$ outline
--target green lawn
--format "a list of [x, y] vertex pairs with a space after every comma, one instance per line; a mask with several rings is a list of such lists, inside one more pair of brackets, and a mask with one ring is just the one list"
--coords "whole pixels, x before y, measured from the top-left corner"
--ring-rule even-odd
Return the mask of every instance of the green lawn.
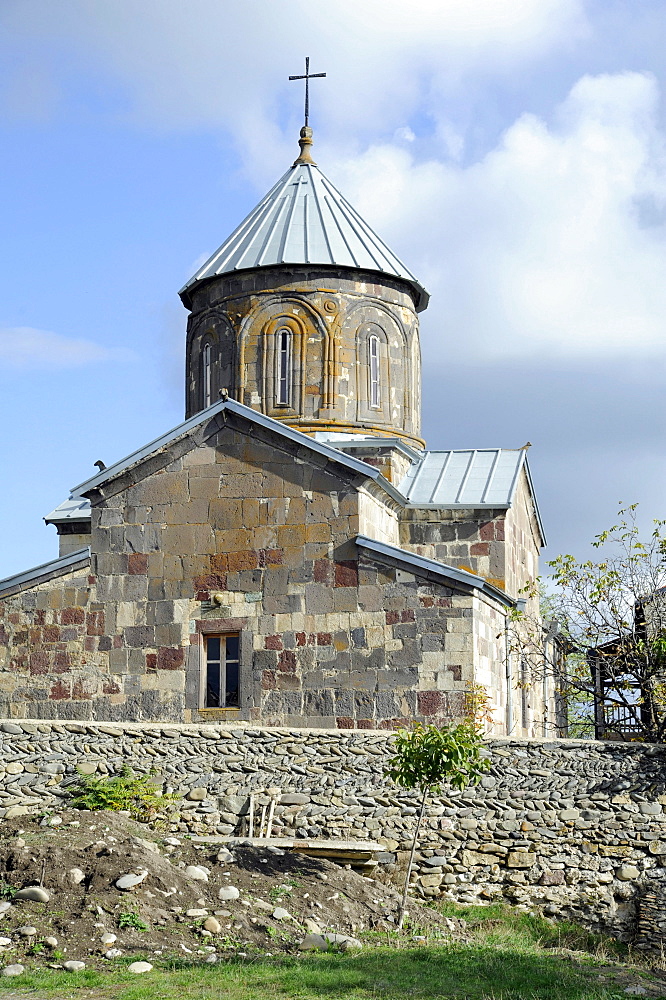
[[[33, 1000], [94, 1000], [299, 1000], [357, 1000], [443, 997], [470, 1000], [609, 1000], [626, 996], [626, 986], [643, 982], [652, 998], [662, 995], [653, 977], [643, 970], [621, 965], [621, 959], [597, 939], [568, 925], [555, 928], [540, 919], [514, 913], [499, 907], [454, 911], [471, 921], [471, 942], [416, 944], [395, 937], [387, 943], [386, 935], [376, 935], [361, 952], [342, 954], [311, 954], [293, 957], [238, 956], [214, 966], [191, 964], [182, 959], [157, 964], [151, 973], [135, 977], [121, 963], [102, 973], [89, 970], [72, 975], [59, 971], [29, 972], [17, 979], [0, 979], [0, 1000], [4, 991]], [[558, 943], [578, 950], [568, 952], [556, 947]]]

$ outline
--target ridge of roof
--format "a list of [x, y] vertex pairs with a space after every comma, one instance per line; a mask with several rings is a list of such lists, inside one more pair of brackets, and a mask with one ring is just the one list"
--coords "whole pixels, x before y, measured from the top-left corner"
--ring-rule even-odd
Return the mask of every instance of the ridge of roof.
[[217, 401], [209, 407], [199, 412], [169, 431], [73, 488], [71, 492], [75, 497], [86, 493], [135, 466], [151, 455], [165, 448], [200, 424], [226, 410], [267, 429], [326, 458], [374, 480], [393, 498], [404, 504], [404, 496], [373, 467], [322, 442], [318, 442], [306, 434], [234, 400], [228, 399]]
[[23, 584], [33, 582], [41, 578], [50, 577], [64, 573], [77, 564], [85, 562], [90, 559], [90, 547], [86, 546], [78, 550], [22, 572], [0, 580], [0, 596], [5, 596], [8, 591], [22, 589]]
[[321, 265], [331, 267], [346, 267], [388, 275], [408, 283], [414, 293], [417, 312], [427, 308], [429, 294], [417, 278], [372, 229], [315, 164], [297, 161], [282, 176], [233, 232], [183, 286], [179, 294], [185, 306], [191, 309], [191, 293], [199, 284], [225, 274], [280, 265]]
[[394, 545], [376, 540], [363, 535], [357, 535], [355, 539], [356, 544], [360, 547], [430, 573], [453, 580], [481, 591], [499, 601], [507, 607], [515, 607], [517, 602], [506, 593], [475, 574], [414, 553]]

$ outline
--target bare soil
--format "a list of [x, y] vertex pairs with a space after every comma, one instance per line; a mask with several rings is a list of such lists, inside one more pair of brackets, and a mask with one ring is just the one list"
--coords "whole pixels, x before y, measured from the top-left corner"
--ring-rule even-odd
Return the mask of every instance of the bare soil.
[[[3, 821], [0, 827], [0, 898], [11, 905], [0, 917], [0, 937], [11, 941], [0, 947], [0, 968], [16, 962], [32, 967], [57, 966], [68, 960], [84, 961], [87, 967], [108, 968], [109, 956], [190, 956], [211, 960], [244, 950], [272, 954], [295, 951], [307, 932], [331, 932], [352, 936], [361, 931], [394, 929], [400, 897], [396, 889], [325, 860], [249, 846], [234, 846], [230, 853], [218, 845], [197, 845], [181, 834], [176, 845], [165, 843], [170, 839], [120, 813], [66, 809], [54, 817], [24, 816]], [[410, 900], [409, 907], [412, 926], [428, 937], [465, 937], [465, 921], [439, 915], [435, 910]], [[48, 902], [18, 900], [16, 890], [40, 885], [51, 895]], [[115, 886], [121, 875], [145, 873], [142, 882], [127, 891]], [[192, 879], [187, 866], [202, 866], [208, 870], [208, 881]], [[232, 886], [240, 892], [236, 900], [220, 900], [218, 890]], [[208, 917], [214, 917], [220, 929], [212, 921], [212, 931], [203, 927]], [[101, 942], [104, 934], [116, 935], [116, 941]], [[288, 916], [274, 916], [278, 907], [288, 911]]]

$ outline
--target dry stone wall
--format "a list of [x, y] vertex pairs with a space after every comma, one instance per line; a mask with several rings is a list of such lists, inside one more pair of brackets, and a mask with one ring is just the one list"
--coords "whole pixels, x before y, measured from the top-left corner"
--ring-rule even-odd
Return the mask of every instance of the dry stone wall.
[[[495, 738], [487, 743], [493, 766], [479, 786], [460, 792], [446, 789], [428, 803], [413, 889], [421, 896], [472, 904], [503, 900], [556, 917], [566, 916], [631, 941], [639, 930], [642, 944], [659, 950], [666, 925], [664, 898], [666, 843], [666, 751], [662, 746], [624, 745], [578, 741], [520, 741]], [[243, 836], [249, 793], [254, 792], [258, 806], [276, 799], [274, 837], [374, 839], [384, 846], [379, 858], [382, 872], [399, 874], [416, 820], [418, 796], [385, 780], [384, 769], [391, 750], [392, 734], [377, 732], [205, 726], [10, 721], [0, 724], [0, 815], [11, 817], [27, 810], [57, 809], [75, 782], [77, 768], [87, 773], [110, 774], [127, 762], [138, 772], [153, 772], [158, 785], [181, 796], [166, 824], [175, 832]]]

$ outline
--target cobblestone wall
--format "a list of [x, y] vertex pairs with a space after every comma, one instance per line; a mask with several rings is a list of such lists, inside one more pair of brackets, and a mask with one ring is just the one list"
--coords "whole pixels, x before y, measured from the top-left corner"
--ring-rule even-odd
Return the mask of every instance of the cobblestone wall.
[[[529, 909], [538, 908], [547, 915], [571, 917], [595, 929], [613, 932], [629, 941], [639, 926], [644, 943], [659, 950], [666, 917], [663, 907], [666, 848], [665, 748], [658, 746], [622, 745], [575, 741], [515, 741], [493, 738], [488, 744], [493, 766], [480, 785], [460, 793], [449, 790], [429, 801], [414, 883], [417, 894], [468, 903], [506, 900]], [[384, 846], [381, 862], [389, 872], [404, 861], [417, 810], [417, 795], [397, 788], [382, 776], [392, 740], [391, 734], [377, 732], [133, 724], [54, 723], [41, 721], [0, 723], [0, 815], [12, 816], [29, 809], [57, 808], [76, 778], [76, 766], [89, 773], [111, 773], [126, 761], [138, 772], [155, 771], [155, 781], [183, 796], [169, 823], [175, 831], [242, 835], [249, 793], [254, 791], [258, 805], [276, 798], [274, 836], [372, 838]]]

